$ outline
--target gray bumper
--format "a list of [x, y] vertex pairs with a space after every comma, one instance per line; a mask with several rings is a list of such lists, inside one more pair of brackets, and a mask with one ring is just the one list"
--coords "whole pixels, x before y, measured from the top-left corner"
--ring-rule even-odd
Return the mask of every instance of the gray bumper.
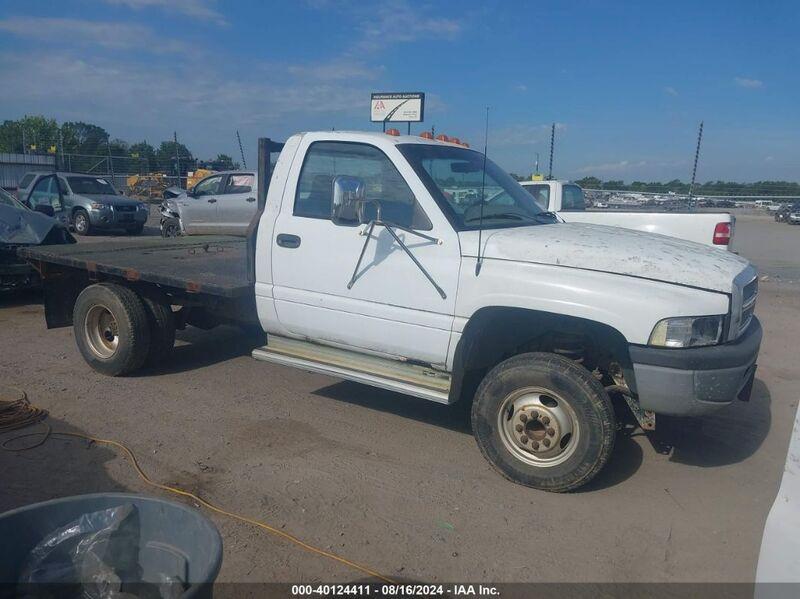
[[113, 209], [107, 210], [93, 210], [89, 211], [90, 222], [92, 226], [100, 228], [118, 228], [130, 227], [138, 225], [144, 225], [148, 217], [148, 211], [140, 210], [125, 212], [121, 212]]
[[660, 414], [683, 416], [702, 415], [716, 410], [728, 404], [741, 395], [744, 400], [748, 399], [754, 376], [762, 334], [761, 324], [754, 317], [751, 324], [742, 336], [734, 342], [713, 347], [684, 349], [665, 349], [631, 346], [630, 351], [635, 377], [635, 390], [642, 408]]

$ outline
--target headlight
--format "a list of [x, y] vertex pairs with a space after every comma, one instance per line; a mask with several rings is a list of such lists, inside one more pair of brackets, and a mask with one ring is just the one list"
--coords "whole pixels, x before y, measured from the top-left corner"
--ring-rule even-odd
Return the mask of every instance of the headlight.
[[108, 204], [107, 204], [100, 202], [92, 202], [91, 204], [91, 208], [97, 210], [103, 210], [108, 208]]
[[722, 336], [724, 318], [723, 314], [713, 316], [689, 317], [680, 317], [664, 319], [658, 322], [651, 333], [649, 340], [649, 345], [664, 347], [681, 348], [713, 345], [719, 343]]

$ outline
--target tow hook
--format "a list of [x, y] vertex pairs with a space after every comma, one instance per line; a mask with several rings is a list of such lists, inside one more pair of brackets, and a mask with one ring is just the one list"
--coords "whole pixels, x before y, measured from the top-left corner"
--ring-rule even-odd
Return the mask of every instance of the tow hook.
[[621, 385], [615, 384], [604, 387], [607, 393], [618, 393], [622, 395], [642, 429], [649, 431], [655, 430], [656, 426], [656, 416], [654, 412], [642, 409], [638, 401], [630, 390], [626, 385]]

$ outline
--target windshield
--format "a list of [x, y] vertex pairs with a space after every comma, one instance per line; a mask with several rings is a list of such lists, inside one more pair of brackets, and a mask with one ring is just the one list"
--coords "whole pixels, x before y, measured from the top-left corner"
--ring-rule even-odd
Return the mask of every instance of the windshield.
[[104, 179], [86, 176], [81, 177], [71, 176], [66, 178], [72, 192], [79, 195], [98, 195], [102, 194], [109, 195], [116, 195], [116, 191], [110, 183]]
[[555, 217], [543, 211], [530, 195], [504, 170], [478, 152], [458, 147], [428, 144], [402, 144], [398, 147], [420, 177], [454, 226], [458, 230], [478, 229], [481, 224], [482, 211], [482, 228], [496, 228], [556, 223]]
[[0, 188], [0, 205], [4, 205], [9, 206], [16, 208], [23, 208], [23, 205], [18, 202], [11, 194], [4, 189]]

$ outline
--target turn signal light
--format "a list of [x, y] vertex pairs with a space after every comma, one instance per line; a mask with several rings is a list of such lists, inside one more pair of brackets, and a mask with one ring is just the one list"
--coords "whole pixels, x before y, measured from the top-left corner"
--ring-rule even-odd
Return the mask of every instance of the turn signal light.
[[721, 222], [716, 224], [712, 241], [714, 245], [728, 245], [731, 240], [731, 223], [727, 222]]

